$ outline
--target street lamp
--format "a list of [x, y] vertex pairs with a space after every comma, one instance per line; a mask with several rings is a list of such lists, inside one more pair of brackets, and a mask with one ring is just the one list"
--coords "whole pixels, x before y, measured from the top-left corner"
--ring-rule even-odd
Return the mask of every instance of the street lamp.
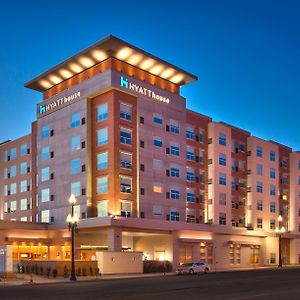
[[282, 267], [282, 234], [284, 234], [286, 230], [285, 229], [283, 225], [282, 227], [282, 223], [283, 219], [281, 215], [279, 215], [277, 221], [278, 219], [279, 227], [276, 227], [275, 231], [278, 235], [279, 239], [279, 262], [278, 267]]
[[69, 231], [71, 231], [71, 273], [70, 280], [78, 280], [76, 279], [75, 266], [75, 259], [74, 255], [75, 245], [75, 229], [79, 220], [79, 217], [74, 212], [74, 206], [76, 202], [76, 198], [73, 193], [70, 197], [69, 200], [70, 205], [71, 203], [71, 214], [68, 214], [67, 219], [67, 221], [69, 225]]

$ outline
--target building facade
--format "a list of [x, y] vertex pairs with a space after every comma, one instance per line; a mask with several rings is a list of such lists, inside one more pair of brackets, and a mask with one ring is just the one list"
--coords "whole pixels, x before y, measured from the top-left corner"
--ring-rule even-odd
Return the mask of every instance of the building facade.
[[[74, 210], [80, 218], [76, 243], [76, 255], [78, 259], [94, 259], [96, 250], [125, 251], [143, 251], [144, 259], [172, 261], [174, 269], [179, 263], [195, 260], [201, 260], [213, 265], [215, 269], [249, 266], [277, 264], [279, 254], [277, 228], [284, 227], [286, 232], [282, 234], [282, 254], [284, 264], [298, 264], [300, 259], [300, 153], [286, 146], [252, 136], [250, 132], [222, 122], [215, 122], [209, 117], [187, 109], [186, 100], [180, 94], [180, 87], [197, 80], [197, 77], [117, 38], [110, 36], [75, 55], [30, 81], [24, 86], [42, 93], [43, 99], [37, 106], [37, 120], [32, 123], [32, 130], [30, 134], [13, 141], [7, 141], [0, 144], [0, 233], [0, 244], [12, 246], [14, 259], [70, 259], [69, 235], [65, 220], [71, 208], [67, 200], [72, 193], [78, 199]], [[279, 214], [284, 219], [278, 223]]]

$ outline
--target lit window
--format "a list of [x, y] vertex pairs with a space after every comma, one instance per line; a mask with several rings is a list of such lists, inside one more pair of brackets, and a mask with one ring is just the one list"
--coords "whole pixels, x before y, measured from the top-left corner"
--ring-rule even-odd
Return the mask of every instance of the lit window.
[[74, 151], [80, 149], [80, 136], [73, 136], [71, 139], [71, 151]]
[[20, 147], [20, 156], [24, 156], [27, 155], [27, 145], [26, 144], [22, 144]]
[[104, 217], [108, 216], [108, 202], [107, 200], [103, 200], [97, 203], [97, 213], [98, 217]]
[[81, 169], [81, 161], [78, 157], [78, 159], [75, 159], [71, 160], [70, 165], [70, 174], [75, 174], [80, 173]]
[[108, 152], [102, 152], [104, 153], [97, 154], [97, 170], [100, 170], [108, 168]]
[[41, 160], [44, 161], [49, 159], [50, 157], [50, 150], [49, 146], [45, 147], [42, 147], [41, 150]]
[[81, 186], [80, 181], [76, 182], [72, 182], [71, 185], [71, 194], [74, 194], [76, 196], [80, 196], [81, 194]]
[[132, 213], [132, 203], [127, 201], [121, 201], [121, 216], [126, 217], [131, 217]]
[[42, 125], [41, 133], [41, 137], [42, 139], [46, 139], [50, 137], [50, 129], [48, 125], [44, 125], [43, 127]]
[[154, 183], [153, 186], [153, 192], [158, 193], [162, 193], [163, 192], [163, 188], [162, 184], [158, 183]]
[[41, 222], [44, 223], [49, 223], [50, 219], [50, 211], [48, 210], [42, 210], [41, 213]]
[[107, 103], [105, 103], [97, 107], [97, 122], [102, 121], [108, 118], [108, 107]]
[[222, 133], [219, 133], [219, 145], [227, 146], [226, 145], [226, 134]]
[[132, 107], [133, 106], [129, 105], [123, 103], [120, 103], [120, 117], [121, 119], [130, 121], [132, 118]]
[[22, 175], [27, 173], [27, 162], [22, 162], [20, 165], [20, 174]]
[[103, 129], [98, 130], [97, 135], [98, 133], [98, 146], [100, 146], [104, 145], [108, 143], [108, 130], [107, 128], [103, 128]]
[[26, 199], [21, 199], [20, 202], [20, 210], [27, 210], [27, 199], [25, 198]]
[[11, 212], [15, 212], [17, 209], [17, 203], [14, 199], [14, 201], [11, 201], [10, 206], [10, 210]]
[[22, 180], [20, 183], [20, 192], [26, 192], [27, 190], [27, 180]]
[[70, 117], [70, 127], [73, 128], [80, 126], [80, 113], [79, 112], [72, 114]]
[[121, 168], [130, 169], [132, 168], [132, 154], [130, 153], [120, 152], [120, 164]]
[[132, 136], [131, 130], [126, 129], [122, 128], [120, 130], [120, 143], [123, 144], [131, 145], [132, 141], [132, 139], [131, 134]]
[[123, 176], [120, 176], [120, 191], [123, 193], [131, 193], [132, 191], [132, 178]]
[[42, 189], [41, 192], [41, 202], [49, 202], [50, 200], [50, 189], [48, 188], [44, 188], [46, 189]]
[[42, 182], [46, 181], [50, 179], [50, 168], [48, 167], [44, 167], [46, 168], [42, 168], [41, 171], [41, 180]]
[[104, 194], [108, 192], [108, 176], [104, 176], [102, 177], [98, 177], [97, 180], [97, 194]]

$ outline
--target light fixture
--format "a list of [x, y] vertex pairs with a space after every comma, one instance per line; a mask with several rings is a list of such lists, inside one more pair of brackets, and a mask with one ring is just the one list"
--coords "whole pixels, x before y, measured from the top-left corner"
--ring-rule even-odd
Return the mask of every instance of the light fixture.
[[161, 74], [160, 76], [166, 79], [170, 77], [174, 74], [175, 70], [170, 68], [169, 68], [165, 70], [161, 73]]
[[170, 80], [172, 82], [176, 84], [180, 83], [183, 79], [185, 77], [181, 74], [176, 74], [178, 75], [174, 75]]
[[39, 84], [43, 87], [47, 89], [53, 86], [52, 85], [48, 80], [47, 80], [43, 79], [39, 81]]
[[61, 82], [62, 80], [63, 79], [56, 75], [50, 75], [49, 77], [49, 81], [53, 83], [53, 84], [57, 84]]
[[69, 203], [71, 204], [75, 204], [76, 202], [76, 198], [74, 194], [71, 194], [69, 198]]
[[60, 75], [65, 79], [67, 79], [73, 76], [73, 73], [70, 71], [66, 69], [61, 69], [59, 72]]
[[281, 215], [279, 215], [277, 220], [279, 221], [277, 222], [282, 222], [283, 219]]
[[133, 65], [135, 65], [139, 63], [142, 59], [143, 58], [141, 54], [136, 53], [136, 54], [131, 55], [128, 59], [127, 62]]
[[162, 65], [156, 65], [152, 67], [149, 71], [149, 72], [155, 74], [153, 75], [157, 75], [162, 72], [163, 68]]
[[132, 53], [133, 51], [132, 49], [128, 47], [125, 47], [123, 48], [117, 52], [116, 57], [121, 60], [127, 59]]
[[100, 50], [96, 49], [91, 52], [91, 56], [97, 61], [99, 62], [105, 60], [107, 57], [106, 53]]
[[149, 58], [150, 59], [143, 60], [140, 65], [140, 68], [144, 70], [148, 70], [153, 66], [155, 62], [154, 60]]
[[71, 63], [69, 67], [70, 67], [70, 68], [73, 72], [78, 73], [83, 71], [83, 69], [79, 64], [75, 63]]
[[88, 68], [92, 66], [93, 64], [94, 66], [94, 62], [91, 58], [87, 57], [80, 57], [78, 60], [80, 64], [81, 65], [86, 68]]

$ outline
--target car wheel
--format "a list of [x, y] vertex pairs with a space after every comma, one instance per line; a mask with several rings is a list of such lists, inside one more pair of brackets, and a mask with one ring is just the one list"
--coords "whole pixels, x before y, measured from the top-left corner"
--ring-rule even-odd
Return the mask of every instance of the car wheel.
[[192, 269], [190, 269], [189, 272], [190, 275], [193, 275], [194, 274], [194, 270]]
[[205, 274], [209, 273], [209, 269], [207, 268], [205, 268], [204, 273]]

